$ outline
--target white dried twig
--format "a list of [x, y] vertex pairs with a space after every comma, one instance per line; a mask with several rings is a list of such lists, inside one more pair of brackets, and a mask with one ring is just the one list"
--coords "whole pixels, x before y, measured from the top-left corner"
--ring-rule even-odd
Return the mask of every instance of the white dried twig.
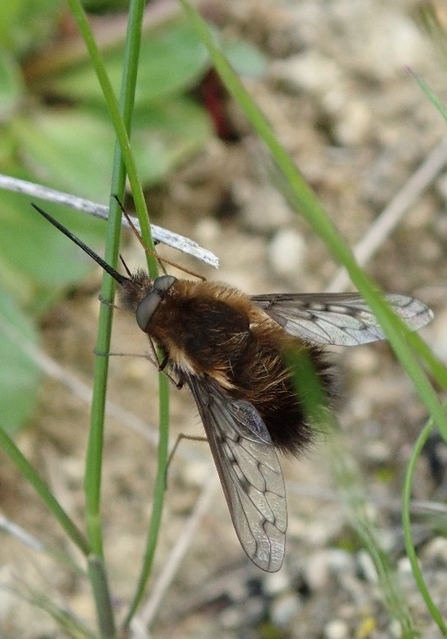
[[[65, 205], [85, 213], [107, 220], [108, 216], [108, 207], [65, 193], [27, 181], [0, 174], [0, 188], [24, 194], [47, 201]], [[152, 235], [155, 240], [192, 256], [216, 268], [219, 266], [219, 260], [212, 252], [199, 246], [196, 242], [186, 237], [153, 224], [151, 224]], [[127, 220], [123, 217], [122, 226], [129, 227]], [[139, 225], [136, 219], [134, 225], [139, 231]]]
[[[429, 155], [398, 192], [393, 199], [385, 208], [364, 236], [355, 247], [353, 252], [359, 265], [364, 266], [393, 231], [402, 219], [407, 211], [430, 185], [446, 165], [447, 161], [447, 139], [443, 139], [437, 146], [433, 148]], [[342, 292], [349, 286], [350, 280], [346, 271], [343, 267], [338, 269], [325, 292]]]
[[23, 528], [0, 514], [0, 529], [2, 529], [18, 540], [26, 546], [37, 552], [43, 552], [47, 547], [33, 535], [28, 532]]
[[141, 624], [144, 628], [149, 628], [154, 621], [160, 609], [161, 604], [186, 554], [196, 535], [197, 528], [201, 520], [207, 512], [215, 492], [219, 484], [217, 474], [214, 472], [207, 478], [197, 499], [193, 510], [188, 518], [178, 539], [160, 573], [156, 582], [152, 586], [150, 595], [136, 621], [137, 627]]

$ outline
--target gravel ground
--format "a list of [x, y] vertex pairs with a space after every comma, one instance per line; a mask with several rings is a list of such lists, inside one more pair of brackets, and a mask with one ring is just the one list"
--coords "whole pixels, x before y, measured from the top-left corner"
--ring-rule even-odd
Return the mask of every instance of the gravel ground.
[[[415, 294], [434, 309], [436, 318], [421, 334], [440, 358], [447, 361], [446, 248], [447, 147], [443, 140], [445, 124], [404, 67], [412, 67], [445, 99], [445, 62], [416, 23], [421, 5], [401, 1], [351, 0], [285, 2], [242, 0], [207, 4], [207, 14], [218, 23], [228, 37], [244, 38], [256, 44], [268, 58], [268, 73], [262, 78], [245, 83], [341, 232], [353, 247], [363, 240], [373, 251], [366, 268], [384, 290]], [[266, 575], [249, 563], [236, 540], [206, 444], [186, 442], [171, 463], [162, 531], [145, 614], [151, 621], [151, 637], [231, 639], [235, 638], [388, 639], [403, 635], [384, 604], [373, 565], [348, 522], [331, 470], [332, 445], [322, 438], [301, 461], [282, 460], [288, 488], [289, 525], [285, 565], [278, 574]], [[224, 280], [250, 293], [282, 291], [316, 292], [333, 285], [338, 268], [309, 228], [294, 215], [273, 185], [264, 153], [232, 103], [227, 109], [238, 140], [230, 142], [217, 139], [150, 197], [157, 223], [189, 236], [218, 255], [222, 264], [218, 274], [185, 258], [184, 263], [212, 279]], [[361, 474], [370, 513], [377, 524], [379, 538], [396, 569], [402, 593], [425, 639], [441, 637], [416, 588], [404, 553], [399, 499], [407, 461], [426, 414], [386, 342], [334, 353], [344, 399], [339, 416], [346, 441]], [[144, 358], [114, 357], [111, 364], [111, 401], [145, 423], [142, 432], [117, 411], [108, 419], [103, 487], [106, 553], [116, 608], [123, 613], [134, 588], [149, 519], [156, 455], [151, 439], [157, 426], [156, 374]], [[43, 472], [70, 514], [82, 525], [83, 507], [82, 481], [89, 410], [74, 392], [55, 380], [46, 379], [36, 427], [21, 435], [21, 447]], [[91, 381], [99, 273], [51, 313], [45, 325], [46, 352], [88, 385]], [[91, 622], [94, 616], [88, 582], [44, 553], [34, 553], [6, 535], [0, 549], [1, 582], [16, 586], [24, 581]], [[415, 504], [414, 532], [426, 583], [443, 616], [447, 615], [445, 512], [438, 514]], [[9, 467], [0, 471], [5, 513], [40, 539], [80, 560], [15, 471]], [[5, 590], [0, 601], [0, 614], [7, 639], [63, 637], [48, 616]], [[445, 447], [435, 438], [417, 468], [414, 499], [439, 505], [446, 498]], [[196, 409], [186, 390], [172, 392], [172, 433], [202, 434]], [[149, 348], [130, 317], [117, 312], [113, 343], [115, 353], [145, 353]], [[400, 193], [406, 204], [392, 231], [378, 225], [381, 213]], [[124, 253], [132, 266], [142, 260], [141, 251], [132, 240]], [[166, 593], [160, 583], [172, 561], [176, 568]], [[172, 549], [183, 540], [186, 549], [181, 560], [172, 559]], [[377, 248], [368, 233], [377, 228]]]

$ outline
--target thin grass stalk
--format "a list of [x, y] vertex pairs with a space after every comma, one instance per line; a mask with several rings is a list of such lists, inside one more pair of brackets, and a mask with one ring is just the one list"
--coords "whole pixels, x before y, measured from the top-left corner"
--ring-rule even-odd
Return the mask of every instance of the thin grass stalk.
[[[425, 359], [435, 379], [445, 388], [447, 377], [446, 369], [427, 348], [418, 335], [410, 334], [405, 326], [393, 314], [376, 290], [373, 283], [356, 263], [353, 254], [321, 207], [312, 191], [299, 172], [294, 163], [276, 137], [269, 124], [257, 107], [220, 51], [202, 18], [186, 0], [180, 0], [188, 17], [202, 40], [207, 47], [216, 69], [226, 87], [233, 96], [260, 137], [264, 141], [277, 165], [287, 180], [295, 209], [300, 212], [324, 243], [335, 259], [344, 265], [352, 280], [367, 302], [378, 319], [398, 358], [410, 377], [421, 400], [426, 406], [443, 436], [447, 439], [447, 421], [444, 411], [435, 391], [418, 360], [418, 356]], [[373, 535], [371, 526], [365, 526], [366, 521], [357, 508], [352, 509], [354, 516], [354, 524], [363, 538], [378, 569], [378, 573], [383, 575], [384, 595], [398, 613], [406, 637], [416, 636], [413, 622], [400, 595], [395, 599], [396, 588], [389, 590], [387, 565]]]
[[110, 594], [106, 569], [103, 559], [101, 557], [90, 555], [88, 559], [88, 571], [93, 593], [94, 593], [96, 606], [99, 629], [100, 629], [101, 639], [115, 639], [116, 635], [116, 626], [111, 594]]
[[409, 608], [393, 567], [387, 555], [381, 546], [376, 525], [372, 516], [367, 507], [366, 497], [361, 476], [352, 457], [349, 453], [338, 428], [334, 423], [333, 432], [327, 443], [329, 449], [328, 459], [331, 466], [332, 473], [336, 480], [349, 521], [369, 555], [374, 565], [383, 600], [391, 616], [398, 621], [401, 629], [401, 639], [417, 639], [420, 635], [416, 623]]
[[1, 427], [0, 430], [0, 446], [5, 452], [16, 466], [22, 475], [34, 489], [68, 536], [85, 556], [89, 555], [90, 549], [88, 541], [68, 515], [57, 500], [47, 485], [22, 453], [14, 442]]
[[[280, 143], [270, 125], [250, 96], [218, 47], [205, 22], [194, 8], [185, 0], [180, 0], [187, 15], [199, 36], [207, 47], [217, 72], [228, 90], [236, 100], [253, 127], [266, 145], [277, 165], [284, 175], [290, 186], [291, 199], [296, 211], [301, 214], [324, 243], [336, 261], [344, 265], [354, 283], [363, 296], [380, 323], [398, 358], [412, 380], [417, 393], [434, 419], [439, 429], [447, 435], [447, 418], [435, 391], [417, 358], [409, 347], [406, 337], [410, 332], [394, 314], [377, 291], [373, 282], [357, 264], [351, 250], [321, 206], [312, 190], [299, 172], [293, 160]], [[420, 339], [413, 335], [411, 343], [416, 349]], [[438, 382], [445, 383], [445, 374]]]
[[[140, 576], [134, 598], [124, 621], [123, 628], [128, 628], [137, 609], [143, 598], [147, 582], [149, 578], [153, 564], [161, 522], [166, 486], [167, 463], [169, 444], [169, 402], [160, 401], [159, 406], [160, 412], [159, 416], [160, 432], [158, 450], [158, 459], [157, 472], [154, 490], [154, 498], [142, 567], [141, 566]], [[165, 397], [169, 400], [169, 381], [167, 377], [161, 374], [159, 377], [159, 387], [160, 399]]]
[[434, 427], [434, 423], [431, 418], [424, 427], [417, 440], [412, 452], [408, 465], [406, 473], [402, 498], [402, 518], [406, 551], [417, 586], [433, 619], [438, 626], [443, 636], [447, 636], [447, 626], [438, 607], [434, 603], [424, 579], [422, 571], [420, 567], [413, 540], [411, 523], [410, 504], [415, 471], [417, 462], [422, 453], [423, 448]]

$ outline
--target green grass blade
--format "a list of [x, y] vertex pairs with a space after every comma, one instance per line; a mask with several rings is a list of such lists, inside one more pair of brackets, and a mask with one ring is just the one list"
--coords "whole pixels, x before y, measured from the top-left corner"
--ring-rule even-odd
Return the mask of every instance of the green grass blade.
[[406, 550], [417, 586], [433, 619], [437, 624], [443, 635], [447, 637], [447, 626], [440, 611], [435, 604], [426, 585], [418, 560], [412, 536], [411, 523], [410, 504], [415, 471], [417, 463], [420, 457], [425, 444], [434, 427], [433, 420], [429, 420], [420, 434], [416, 442], [409, 461], [405, 478], [404, 488], [402, 498], [402, 518]]
[[312, 190], [299, 172], [293, 160], [280, 143], [270, 125], [242, 84], [215, 42], [205, 22], [186, 0], [180, 0], [188, 17], [207, 47], [216, 69], [226, 87], [235, 99], [259, 136], [265, 143], [277, 165], [290, 186], [290, 198], [295, 208], [306, 220], [314, 231], [322, 240], [336, 261], [344, 265], [352, 281], [363, 296], [380, 323], [397, 356], [410, 377], [421, 400], [426, 406], [440, 430], [447, 434], [447, 419], [434, 389], [410, 348], [405, 336], [409, 332], [395, 316], [377, 292], [373, 282], [357, 264], [350, 249], [321, 206]]
[[111, 595], [110, 596], [106, 569], [102, 558], [91, 554], [88, 559], [88, 570], [97, 608], [98, 623], [102, 639], [113, 639], [116, 635], [116, 630], [113, 611]]
[[26, 601], [31, 605], [49, 614], [57, 623], [64, 633], [64, 638], [79, 639], [102, 639], [88, 627], [84, 621], [77, 617], [63, 606], [55, 601], [43, 591], [24, 586], [20, 589], [6, 588], [6, 591], [14, 595], [18, 598]]
[[375, 523], [368, 507], [360, 473], [346, 446], [338, 423], [332, 414], [322, 382], [315, 364], [306, 349], [298, 354], [286, 353], [286, 361], [292, 373], [297, 396], [300, 400], [306, 422], [313, 425], [315, 429], [328, 434], [327, 443], [328, 461], [332, 475], [336, 481], [347, 517], [363, 546], [367, 551], [374, 565], [384, 602], [390, 613], [398, 622], [402, 630], [402, 636], [407, 639], [419, 637], [414, 620], [400, 588], [394, 569], [381, 546]]
[[409, 71], [421, 89], [439, 112], [446, 122], [447, 120], [447, 110], [446, 106], [442, 100], [431, 88], [422, 78], [422, 77], [411, 69]]
[[1, 427], [0, 430], [0, 446], [19, 470], [21, 474], [30, 484], [41, 498], [68, 536], [86, 557], [90, 551], [89, 544], [84, 536], [67, 514], [55, 497], [47, 485], [28, 461], [11, 438], [7, 434]]
[[[162, 512], [166, 487], [167, 464], [169, 440], [168, 434], [169, 418], [169, 403], [160, 401], [160, 413], [159, 417], [160, 433], [158, 451], [158, 458], [157, 473], [154, 491], [154, 496], [153, 505], [144, 558], [139, 580], [134, 599], [124, 622], [124, 628], [128, 627], [144, 594], [147, 581], [150, 575], [156, 548], [161, 522]], [[160, 398], [169, 397], [169, 380], [165, 375], [161, 375], [159, 379], [159, 386]]]
[[[238, 78], [217, 46], [204, 21], [186, 0], [180, 0], [186, 13], [207, 47], [216, 69], [226, 87], [244, 112], [246, 117], [265, 144], [288, 184], [289, 201], [322, 240], [336, 261], [344, 265], [351, 279], [378, 319], [398, 358], [412, 381], [417, 393], [447, 441], [447, 419], [436, 393], [421, 365], [419, 359], [424, 359], [433, 375], [443, 388], [447, 388], [447, 371], [423, 343], [417, 335], [412, 335], [391, 311], [378, 293], [373, 283], [357, 264], [351, 251], [320, 205], [311, 189], [306, 183], [292, 159], [281, 145], [271, 127]], [[372, 524], [361, 511], [363, 498], [350, 504], [353, 524], [369, 551], [380, 577], [384, 596], [393, 614], [399, 619], [405, 637], [417, 636], [411, 616], [397, 588], [389, 578], [390, 572], [387, 558], [380, 550]], [[341, 486], [348, 480], [335, 470], [335, 474]], [[353, 488], [356, 482], [348, 481]]]

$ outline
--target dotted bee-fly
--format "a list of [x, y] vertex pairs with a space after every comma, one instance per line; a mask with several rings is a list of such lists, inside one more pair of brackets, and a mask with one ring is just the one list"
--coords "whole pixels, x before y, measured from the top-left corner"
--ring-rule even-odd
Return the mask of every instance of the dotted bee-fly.
[[[265, 571], [274, 572], [280, 569], [284, 558], [287, 515], [284, 481], [276, 451], [297, 456], [311, 441], [313, 427], [297, 382], [289, 364], [291, 358], [308, 360], [328, 401], [334, 395], [332, 378], [321, 349], [325, 345], [358, 345], [385, 338], [382, 329], [364, 301], [358, 294], [275, 294], [248, 296], [227, 284], [179, 279], [168, 274], [153, 280], [142, 270], [126, 277], [108, 265], [81, 241], [39, 207], [33, 205], [36, 210], [79, 246], [119, 283], [122, 304], [135, 315], [138, 326], [160, 347], [164, 357], [161, 365], [182, 385], [188, 386], [198, 407], [237, 535], [244, 550], [253, 563]], [[384, 299], [413, 331], [432, 320], [433, 313], [425, 304], [412, 297], [390, 293]]]

